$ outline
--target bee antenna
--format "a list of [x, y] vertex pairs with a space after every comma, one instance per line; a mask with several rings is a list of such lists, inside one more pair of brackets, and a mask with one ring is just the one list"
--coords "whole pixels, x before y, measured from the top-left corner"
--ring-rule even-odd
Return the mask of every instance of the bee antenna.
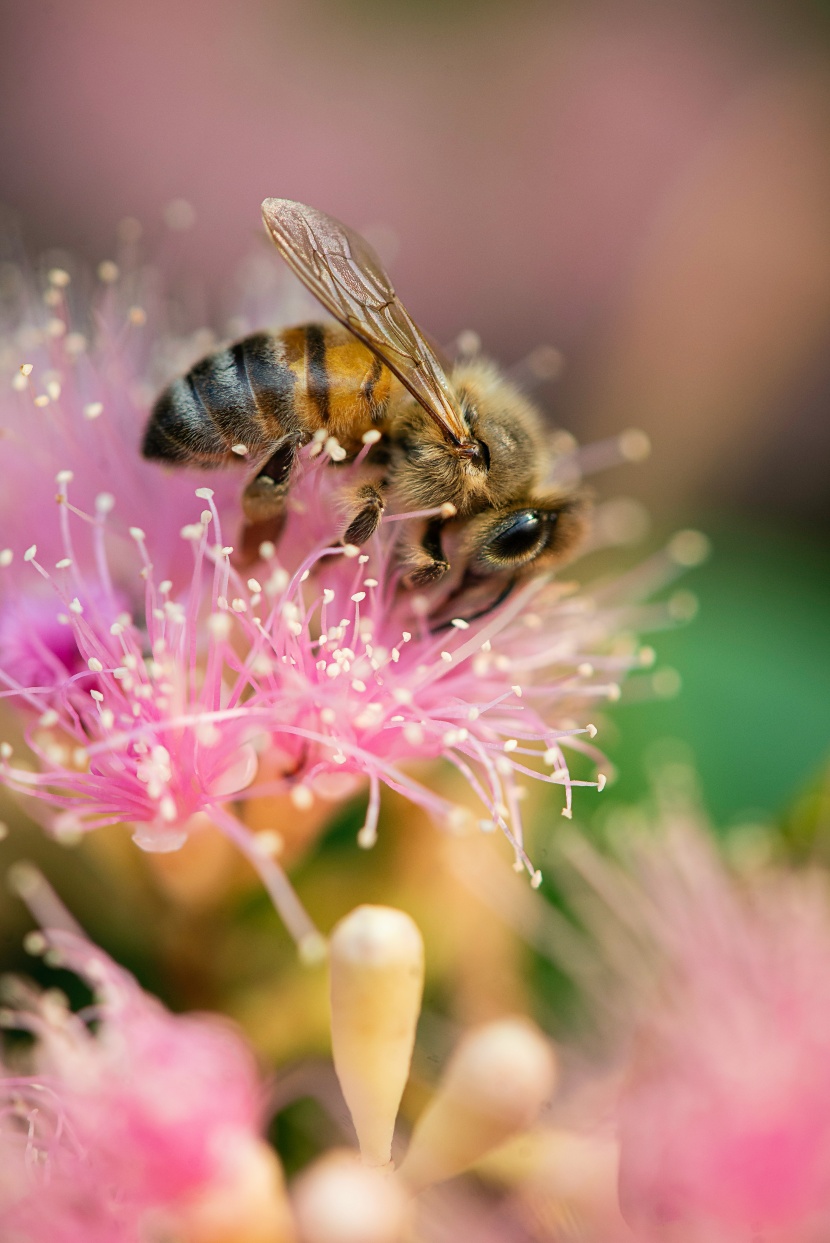
[[478, 440], [471, 440], [466, 442], [462, 442], [455, 447], [458, 456], [468, 460], [483, 470], [489, 470], [490, 464], [490, 454], [487, 445]]

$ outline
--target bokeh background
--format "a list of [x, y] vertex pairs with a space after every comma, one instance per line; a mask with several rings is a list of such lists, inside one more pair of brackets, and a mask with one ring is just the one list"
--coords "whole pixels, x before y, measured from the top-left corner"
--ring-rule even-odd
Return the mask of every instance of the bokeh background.
[[[550, 421], [586, 441], [640, 426], [653, 441], [651, 460], [601, 479], [602, 494], [631, 496], [648, 507], [651, 525], [642, 547], [656, 546], [678, 527], [695, 526], [712, 538], [712, 559], [687, 579], [701, 606], [691, 624], [654, 638], [659, 667], [679, 672], [641, 688], [611, 714], [602, 741], [622, 775], [603, 797], [603, 816], [643, 796], [652, 749], [678, 738], [697, 762], [705, 802], [720, 826], [776, 825], [802, 846], [830, 829], [828, 783], [830, 522], [830, 6], [801, 0], [378, 0], [2, 0], [0, 10], [0, 192], [33, 252], [62, 247], [95, 263], [114, 254], [121, 220], [139, 220], [147, 254], [164, 253], [198, 292], [205, 319], [219, 322], [235, 300], [248, 256], [262, 249], [259, 202], [265, 195], [300, 198], [371, 235], [414, 317], [441, 342], [473, 329], [493, 356], [512, 367], [540, 344], [561, 351], [562, 367], [539, 391]], [[225, 1001], [274, 1058], [303, 1045], [303, 1031], [286, 1038], [269, 993], [245, 989], [270, 963], [270, 917], [253, 897], [223, 920], [187, 886], [178, 916], [136, 868], [121, 882], [122, 924], [115, 930], [93, 914], [103, 889], [101, 855], [92, 878], [81, 862], [65, 863], [65, 874], [96, 934], [177, 1005]], [[338, 915], [357, 900], [396, 900], [387, 878], [403, 875], [397, 897], [428, 924], [452, 899], [412, 896], [433, 880], [424, 830], [413, 829], [417, 846], [404, 843], [404, 811], [392, 807], [377, 855], [356, 861], [349, 810], [299, 881], [312, 908]], [[481, 947], [482, 911], [468, 912], [475, 952], [457, 970], [473, 1010], [488, 1008], [479, 961], [492, 952], [485, 975], [510, 991], [502, 943]], [[131, 917], [165, 908], [143, 940], [128, 931]], [[350, 866], [356, 882], [346, 902], [339, 879]], [[160, 947], [170, 934], [179, 938], [174, 958]], [[293, 985], [286, 975], [280, 1005], [289, 1005]], [[112, 868], [130, 871], [113, 845]], [[583, 823], [598, 814], [582, 802]]]
[[620, 767], [634, 792], [641, 746], [654, 731], [678, 734], [694, 747], [712, 808], [720, 819], [778, 812], [818, 772], [825, 757], [830, 668], [825, 653], [828, 581], [825, 537], [830, 519], [830, 364], [830, 24], [825, 6], [797, 0], [537, 3], [527, 0], [146, 0], [138, 6], [91, 0], [5, 0], [0, 8], [0, 197], [23, 219], [26, 242], [34, 251], [63, 246], [97, 261], [113, 251], [118, 221], [137, 217], [152, 254], [173, 222], [176, 260], [202, 282], [206, 319], [231, 304], [240, 261], [261, 243], [258, 204], [267, 194], [306, 200], [369, 232], [393, 268], [397, 284], [416, 317], [442, 342], [473, 328], [493, 355], [510, 366], [539, 344], [554, 345], [564, 356], [562, 375], [541, 393], [552, 420], [585, 440], [636, 425], [649, 432], [655, 452], [646, 468], [621, 474], [611, 485], [648, 503], [656, 536], [678, 524], [702, 527], [713, 537], [715, 556], [693, 583], [704, 607], [694, 627], [657, 645], [683, 677], [684, 693], [670, 705], [638, 705], [618, 714]]

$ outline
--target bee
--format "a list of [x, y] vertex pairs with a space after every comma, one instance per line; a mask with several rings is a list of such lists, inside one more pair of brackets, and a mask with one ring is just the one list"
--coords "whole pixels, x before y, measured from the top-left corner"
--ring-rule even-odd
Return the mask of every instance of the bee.
[[243, 458], [256, 468], [242, 494], [246, 545], [253, 550], [284, 514], [296, 452], [313, 440], [327, 442], [341, 460], [350, 461], [370, 443], [359, 485], [352, 489], [343, 542], [362, 545], [374, 534], [387, 507], [394, 513], [441, 509], [443, 515], [416, 525], [400, 546], [404, 585], [413, 589], [437, 582], [450, 572], [450, 549], [461, 570], [455, 594], [486, 582], [514, 584], [519, 578], [561, 562], [574, 548], [584, 528], [584, 500], [546, 484], [552, 461], [539, 410], [490, 362], [477, 358], [446, 366], [402, 305], [378, 256], [362, 237], [326, 214], [290, 200], [269, 198], [261, 207], [267, 230], [284, 260], [337, 323], [308, 323], [277, 332], [258, 332], [207, 356], [167, 387], [155, 403], [143, 440], [143, 456], [168, 463], [212, 468]]

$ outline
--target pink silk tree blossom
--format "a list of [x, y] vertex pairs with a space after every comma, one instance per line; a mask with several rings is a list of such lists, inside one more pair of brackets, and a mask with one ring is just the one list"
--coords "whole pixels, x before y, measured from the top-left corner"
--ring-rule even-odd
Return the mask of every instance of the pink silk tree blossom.
[[582, 881], [572, 891], [596, 945], [607, 955], [606, 997], [616, 998], [616, 1041], [626, 1032], [617, 1109], [621, 1207], [637, 1239], [653, 1243], [822, 1243], [830, 1234], [830, 893], [825, 872], [795, 872], [756, 863], [733, 873], [720, 856], [709, 827], [688, 800], [688, 774], [677, 764], [662, 776], [664, 806], [659, 833], [629, 824], [617, 837], [617, 861], [573, 836], [565, 849]]
[[[43, 306], [20, 277], [16, 313], [0, 353], [6, 367], [0, 457], [6, 483], [0, 507], [0, 682], [22, 739], [0, 745], [0, 782], [23, 797], [50, 831], [68, 841], [92, 829], [125, 822], [143, 850], [175, 850], [205, 817], [232, 839], [255, 865], [294, 937], [312, 954], [320, 940], [276, 860], [278, 833], [251, 833], [231, 807], [245, 800], [289, 793], [298, 808], [307, 808], [332, 773], [370, 791], [360, 845], [375, 841], [382, 785], [399, 791], [449, 826], [472, 816], [407, 772], [410, 761], [442, 758], [462, 774], [479, 806], [480, 829], [503, 831], [535, 884], [540, 878], [524, 847], [520, 810], [521, 782], [530, 777], [563, 789], [563, 814], [571, 815], [573, 787], [605, 783], [571, 779], [566, 748], [603, 760], [590, 744], [592, 710], [619, 695], [619, 678], [642, 661], [631, 628], [666, 618], [664, 608], [636, 608], [635, 601], [672, 576], [681, 557], [663, 553], [629, 576], [580, 591], [574, 583], [536, 578], [483, 616], [465, 619], [463, 607], [437, 628], [431, 598], [402, 590], [396, 544], [411, 515], [389, 514], [365, 548], [342, 547], [342, 496], [361, 463], [333, 465], [337, 447], [314, 444], [302, 453], [279, 545], [264, 544], [252, 572], [234, 562], [242, 473], [172, 472], [141, 460], [138, 447], [154, 386], [206, 348], [204, 338], [177, 343], [164, 333], [164, 304], [138, 305], [142, 287], [103, 264], [100, 294], [73, 312], [67, 273], [51, 272]], [[587, 451], [583, 466], [627, 457], [618, 443]], [[580, 472], [580, 456], [570, 445], [557, 462], [563, 478]]]
[[[4, 1028], [28, 1035], [28, 1043], [12, 1045], [0, 1069], [0, 1235], [6, 1243], [144, 1243], [173, 1237], [199, 1243], [204, 1206], [217, 1203], [251, 1167], [272, 1169], [272, 1189], [255, 1207], [264, 1219], [279, 1219], [282, 1183], [273, 1156], [262, 1139], [265, 1095], [251, 1051], [229, 1023], [208, 1015], [175, 1016], [142, 990], [134, 979], [74, 929], [64, 912], [59, 921], [67, 926], [30, 934], [29, 948], [82, 978], [93, 992], [92, 1004], [73, 1013], [63, 994], [15, 979], [5, 980]], [[235, 1239], [279, 1239], [277, 1231], [251, 1234], [246, 1222], [252, 1207], [239, 1200]]]

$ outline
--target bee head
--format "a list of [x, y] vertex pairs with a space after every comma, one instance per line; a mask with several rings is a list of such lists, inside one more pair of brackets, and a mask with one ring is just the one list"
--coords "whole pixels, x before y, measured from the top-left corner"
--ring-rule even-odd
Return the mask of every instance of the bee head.
[[499, 510], [525, 502], [547, 473], [548, 455], [541, 416], [527, 399], [488, 361], [478, 358], [461, 363], [453, 371], [451, 379], [469, 435], [461, 442], [451, 440], [444, 429], [414, 399], [403, 408], [395, 430], [398, 453], [395, 476], [403, 508], [420, 509], [450, 501], [461, 515], [470, 515], [494, 508]]
[[504, 510], [487, 510], [456, 525], [455, 539], [448, 531], [444, 549], [451, 559], [456, 555], [465, 567], [468, 583], [491, 578], [496, 575], [524, 576], [529, 572], [553, 568], [572, 556], [586, 533], [587, 504], [585, 496], [559, 493], [527, 496], [523, 504]]
[[489, 361], [477, 358], [455, 367], [452, 379], [470, 434], [469, 446], [462, 446], [455, 452], [467, 454], [470, 471], [478, 474], [486, 490], [483, 500], [488, 507], [500, 508], [526, 496], [546, 474], [548, 457], [541, 414]]

